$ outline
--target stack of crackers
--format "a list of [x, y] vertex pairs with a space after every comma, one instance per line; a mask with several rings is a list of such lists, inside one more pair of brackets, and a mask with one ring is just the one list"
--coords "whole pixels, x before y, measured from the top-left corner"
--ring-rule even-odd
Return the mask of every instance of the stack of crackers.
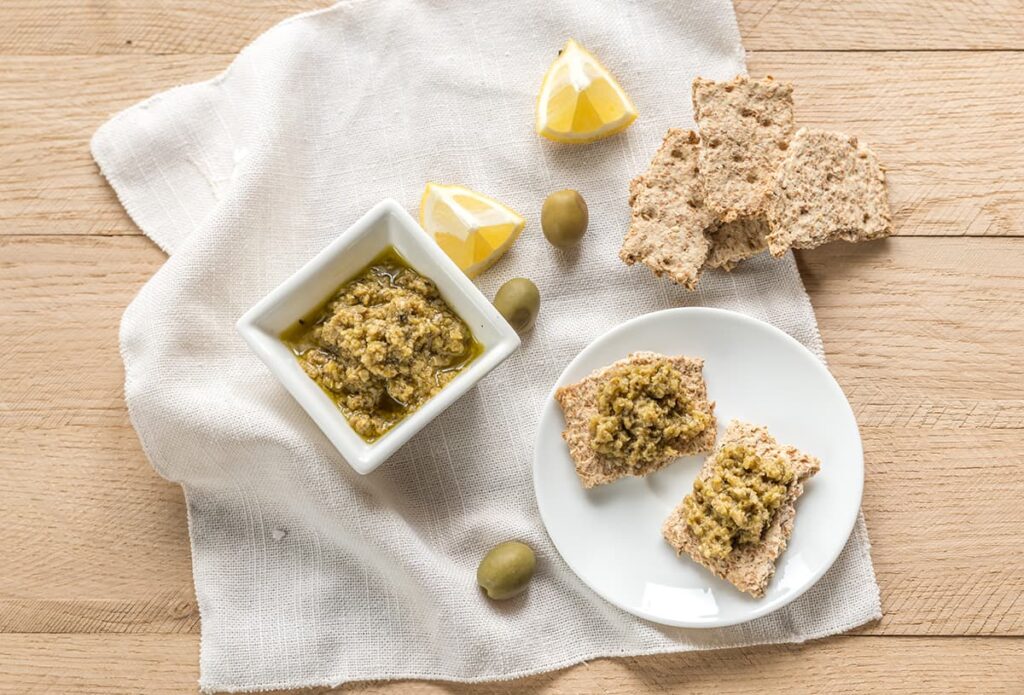
[[766, 251], [779, 258], [792, 248], [810, 249], [833, 240], [862, 241], [886, 237], [893, 231], [884, 171], [876, 156], [853, 135], [807, 128], [795, 129], [791, 84], [778, 82], [769, 76], [757, 81], [742, 75], [724, 83], [698, 78], [693, 83], [693, 107], [700, 134], [684, 129], [669, 129], [648, 170], [630, 183], [631, 224], [619, 253], [625, 264], [644, 263], [658, 276], [664, 276], [689, 289], [694, 289], [704, 268], [733, 269], [739, 262]]

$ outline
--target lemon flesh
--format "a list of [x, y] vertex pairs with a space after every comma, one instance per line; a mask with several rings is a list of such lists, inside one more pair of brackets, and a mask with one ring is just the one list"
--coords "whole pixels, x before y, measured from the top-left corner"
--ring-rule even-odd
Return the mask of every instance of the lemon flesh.
[[568, 143], [587, 143], [621, 132], [635, 120], [637, 112], [631, 100], [615, 79], [598, 60], [571, 38], [546, 73], [537, 102], [536, 119], [536, 133], [554, 141]]
[[511, 246], [525, 226], [525, 220], [517, 213], [494, 199], [461, 186], [428, 183], [421, 200], [419, 215], [421, 225], [434, 239], [443, 251], [472, 279], [495, 263]]

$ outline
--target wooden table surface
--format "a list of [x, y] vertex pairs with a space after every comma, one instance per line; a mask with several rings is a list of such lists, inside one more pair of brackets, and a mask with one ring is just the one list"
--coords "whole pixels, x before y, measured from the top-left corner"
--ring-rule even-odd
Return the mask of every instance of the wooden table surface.
[[[737, 0], [737, 13], [752, 72], [795, 81], [798, 113], [803, 123], [847, 129], [868, 141], [888, 166], [898, 235], [889, 241], [856, 246], [835, 244], [798, 256], [834, 373], [853, 403], [865, 440], [867, 473], [863, 503], [882, 595], [884, 619], [847, 635], [799, 645], [598, 661], [523, 681], [467, 686], [433, 683], [368, 684], [343, 687], [344, 692], [561, 693], [744, 692], [766, 681], [765, 691], [1024, 692], [1024, 358], [1024, 0], [843, 0]], [[0, 6], [0, 548], [0, 693], [173, 693], [196, 691], [199, 635], [182, 493], [151, 471], [125, 413], [117, 335], [120, 313], [165, 257], [129, 220], [88, 154], [88, 138], [108, 115], [166, 87], [209, 77], [225, 67], [240, 48], [281, 17], [326, 4], [310, 0], [4, 0]]]

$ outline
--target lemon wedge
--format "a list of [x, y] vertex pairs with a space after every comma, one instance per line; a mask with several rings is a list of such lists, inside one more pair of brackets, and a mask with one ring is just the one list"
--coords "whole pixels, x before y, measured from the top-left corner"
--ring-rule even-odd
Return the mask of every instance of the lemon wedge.
[[422, 227], [430, 234], [445, 253], [472, 279], [495, 263], [510, 247], [525, 226], [523, 217], [499, 202], [462, 186], [428, 183], [420, 203], [419, 220]]
[[545, 74], [537, 102], [536, 117], [536, 132], [551, 140], [567, 143], [586, 143], [610, 136], [627, 128], [637, 118], [637, 111], [629, 97], [608, 70], [590, 53], [571, 38]]

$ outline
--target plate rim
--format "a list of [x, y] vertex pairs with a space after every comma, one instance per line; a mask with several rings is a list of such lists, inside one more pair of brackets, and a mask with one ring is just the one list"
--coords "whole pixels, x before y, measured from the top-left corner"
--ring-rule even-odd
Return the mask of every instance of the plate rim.
[[[792, 336], [771, 323], [737, 311], [712, 307], [673, 307], [639, 315], [617, 324], [590, 341], [565, 366], [544, 399], [534, 439], [532, 473], [535, 500], [545, 533], [561, 559], [585, 586], [606, 602], [630, 614], [650, 622], [673, 627], [703, 629], [726, 627], [747, 623], [787, 606], [816, 585], [834, 564], [847, 545], [861, 513], [864, 482], [864, 465], [863, 442], [856, 416], [842, 388], [829, 370], [825, 362]], [[828, 384], [841, 398], [853, 423], [856, 436], [855, 462], [858, 467], [855, 513], [851, 515], [843, 536], [844, 542], [837, 545], [837, 549], [802, 586], [772, 603], [767, 603], [736, 619], [707, 620], [700, 622], [665, 618], [623, 605], [593, 586], [565, 555], [551, 534], [540, 496], [538, 454], [545, 411], [550, 407], [558, 408], [554, 395], [567, 379], [566, 375], [597, 345], [628, 329], [632, 325], [642, 321], [650, 321], [657, 316], [704, 314], [732, 319], [767, 329], [809, 356], [815, 369], [825, 376]]]

